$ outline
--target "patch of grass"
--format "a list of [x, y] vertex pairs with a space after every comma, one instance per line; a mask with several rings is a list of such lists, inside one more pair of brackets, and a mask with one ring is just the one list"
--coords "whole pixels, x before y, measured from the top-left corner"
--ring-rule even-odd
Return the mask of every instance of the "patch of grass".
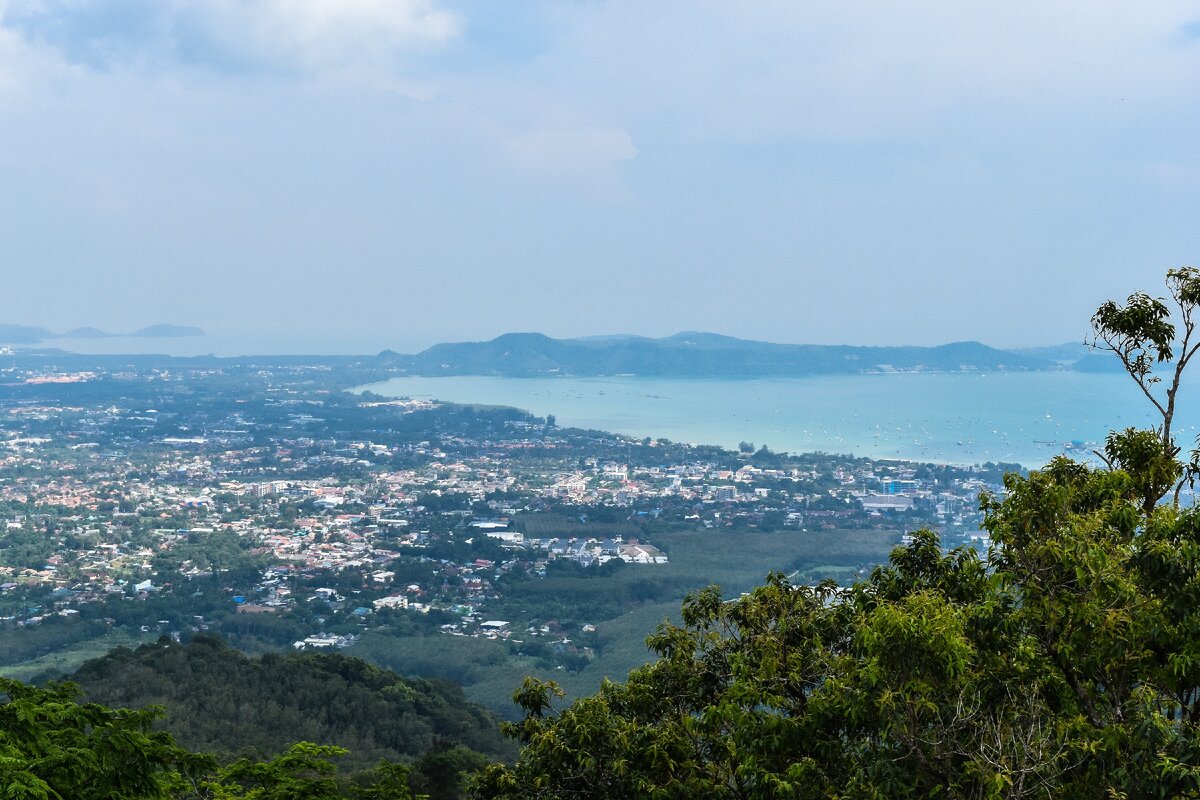
[[73, 673], [85, 662], [105, 655], [114, 648], [122, 646], [133, 648], [156, 639], [160, 634], [134, 634], [119, 629], [99, 637], [76, 642], [62, 649], [19, 664], [0, 667], [0, 676], [27, 682], [37, 679], [49, 679]]
[[658, 533], [649, 539], [668, 554], [670, 561], [667, 565], [641, 567], [642, 570], [662, 569], [664, 577], [682, 578], [693, 589], [712, 584], [719, 584], [727, 594], [744, 592], [762, 583], [770, 572], [797, 573], [796, 580], [801, 582], [809, 572], [837, 569], [850, 577], [857, 567], [883, 563], [900, 540], [899, 531], [862, 530], [759, 532], [728, 532], [700, 530], [693, 532]]

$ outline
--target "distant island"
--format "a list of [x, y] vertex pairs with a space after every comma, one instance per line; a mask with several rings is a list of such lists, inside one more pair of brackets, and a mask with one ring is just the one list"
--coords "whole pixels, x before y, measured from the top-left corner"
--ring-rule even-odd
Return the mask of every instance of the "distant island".
[[538, 333], [508, 333], [486, 342], [442, 343], [410, 356], [384, 350], [378, 358], [389, 367], [412, 375], [429, 376], [473, 375], [511, 377], [544, 377], [557, 375], [583, 377], [627, 375], [665, 377], [758, 377], [909, 372], [1111, 370], [1109, 359], [1098, 358], [1082, 343], [1006, 351], [972, 341], [933, 346], [871, 346], [779, 344], [701, 332], [684, 332], [660, 339], [623, 335], [558, 340]]
[[[1082, 372], [1111, 372], [1120, 368], [1106, 354], [1093, 352], [1082, 342], [1018, 349], [999, 349], [972, 340], [933, 346], [873, 346], [786, 344], [744, 339], [714, 333], [689, 331], [661, 338], [622, 334], [560, 339], [533, 332], [506, 333], [488, 341], [439, 343], [412, 355], [386, 350], [375, 355], [342, 356], [362, 360], [385, 374], [421, 376], [572, 377], [628, 376], [688, 378], [740, 378], [903, 373], [1071, 371]], [[164, 323], [145, 327], [130, 333], [110, 333], [94, 327], [80, 327], [62, 333], [39, 327], [0, 324], [0, 346], [106, 339], [162, 339], [207, 336], [201, 328]]]
[[38, 344], [48, 340], [65, 339], [138, 338], [177, 338], [206, 336], [205, 331], [198, 327], [161, 323], [142, 328], [130, 333], [110, 333], [94, 327], [86, 326], [59, 333], [41, 327], [17, 325], [0, 324], [0, 344]]

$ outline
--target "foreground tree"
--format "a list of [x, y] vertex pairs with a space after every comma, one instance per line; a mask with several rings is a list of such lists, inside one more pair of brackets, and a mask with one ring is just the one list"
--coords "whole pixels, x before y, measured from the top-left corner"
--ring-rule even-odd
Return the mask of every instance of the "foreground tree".
[[69, 685], [36, 688], [0, 677], [0, 694], [8, 699], [0, 705], [0, 798], [15, 800], [46, 800], [69, 797], [73, 800], [112, 800], [116, 798], [167, 799], [179, 784], [179, 769], [187, 760], [187, 754], [176, 746], [167, 734], [151, 732], [152, 723], [159, 715], [159, 709], [116, 710], [95, 704], [76, 703], [77, 692]]
[[[726, 602], [713, 586], [687, 598], [680, 626], [664, 624], [648, 641], [658, 660], [556, 712], [554, 684], [528, 680], [515, 696], [526, 717], [506, 728], [524, 746], [515, 766], [491, 766], [473, 787], [477, 798], [792, 798], [1129, 798], [1200, 797], [1200, 512], [1178, 508], [1179, 482], [1187, 473], [1170, 432], [1183, 368], [1197, 349], [1191, 316], [1200, 298], [1200, 274], [1186, 268], [1168, 274], [1178, 328], [1165, 301], [1134, 294], [1125, 306], [1105, 304], [1093, 320], [1099, 343], [1114, 351], [1163, 416], [1159, 427], [1110, 435], [1100, 469], [1060, 457], [1027, 477], [1008, 475], [1004, 495], [981, 500], [994, 546], [985, 559], [969, 548], [944, 553], [935, 534], [923, 531], [856, 587], [794, 586], [777, 574], [749, 596]], [[1161, 364], [1173, 375], [1165, 396], [1156, 395], [1153, 370]], [[1160, 503], [1174, 485], [1174, 503]]]
[[169, 734], [151, 729], [163, 710], [154, 706], [140, 710], [114, 709], [93, 703], [78, 703], [78, 691], [72, 684], [56, 684], [42, 689], [4, 678], [0, 680], [0, 800], [414, 800], [407, 766], [385, 762], [350, 781], [339, 775], [334, 759], [347, 753], [341, 748], [300, 742], [270, 760], [243, 758], [222, 767], [209, 755], [191, 753], [177, 746]]
[[[1112, 352], [1162, 419], [1154, 429], [1141, 431], [1132, 428], [1110, 434], [1103, 453], [1096, 453], [1112, 469], [1122, 469], [1137, 477], [1143, 496], [1143, 511], [1147, 514], [1171, 487], [1175, 486], [1174, 501], [1177, 505], [1184, 475], [1189, 482], [1200, 473], [1200, 452], [1194, 451], [1187, 466], [1176, 460], [1180, 450], [1173, 437], [1173, 424], [1184, 371], [1200, 347], [1196, 316], [1200, 303], [1200, 271], [1191, 266], [1167, 271], [1166, 282], [1169, 299], [1152, 297], [1142, 291], [1131, 294], [1123, 305], [1111, 300], [1100, 306], [1092, 318], [1091, 347]], [[1161, 372], [1168, 374], [1165, 384]]]

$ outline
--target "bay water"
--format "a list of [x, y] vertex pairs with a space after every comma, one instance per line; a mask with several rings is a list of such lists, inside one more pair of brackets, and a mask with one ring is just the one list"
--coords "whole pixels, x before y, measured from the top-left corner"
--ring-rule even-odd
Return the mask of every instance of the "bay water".
[[[736, 448], [742, 441], [786, 452], [822, 451], [863, 456], [961, 464], [1011, 462], [1038, 468], [1059, 452], [1085, 459], [1111, 429], [1152, 426], [1158, 421], [1148, 401], [1127, 375], [1054, 372], [924, 373], [874, 374], [728, 380], [632, 377], [583, 378], [401, 377], [357, 388], [386, 396], [517, 407], [539, 416], [554, 415], [560, 426], [592, 428], [630, 435]], [[1182, 387], [1175, 428], [1180, 445], [1190, 451], [1200, 424], [1200, 379]]]

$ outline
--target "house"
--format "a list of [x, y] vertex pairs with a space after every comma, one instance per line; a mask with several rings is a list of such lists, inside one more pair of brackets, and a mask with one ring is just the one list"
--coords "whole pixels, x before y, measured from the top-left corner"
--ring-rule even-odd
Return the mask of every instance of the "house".
[[651, 564], [659, 564], [668, 563], [668, 556], [653, 545], [645, 544], [627, 544], [620, 547], [620, 558], [628, 563]]
[[499, 633], [508, 630], [510, 625], [510, 621], [496, 620], [483, 621], [479, 626], [481, 631], [488, 632]]
[[307, 637], [303, 640], [293, 644], [294, 649], [318, 648], [317, 649], [331, 648], [339, 644], [339, 638], [333, 634], [326, 633]]
[[864, 511], [910, 511], [913, 507], [913, 497], [904, 495], [867, 494], [860, 499]]

